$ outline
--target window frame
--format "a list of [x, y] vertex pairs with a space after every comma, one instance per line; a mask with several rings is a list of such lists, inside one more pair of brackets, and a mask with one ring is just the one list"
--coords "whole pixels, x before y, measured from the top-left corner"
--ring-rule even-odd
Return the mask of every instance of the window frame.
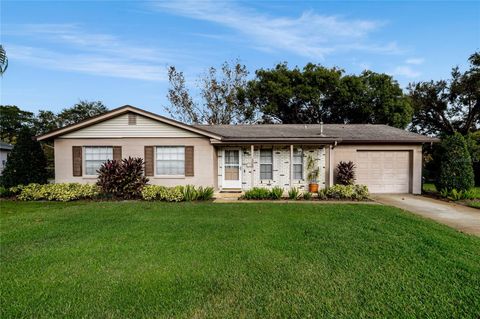
[[82, 173], [82, 177], [91, 178], [97, 178], [99, 174], [90, 175], [92, 174], [87, 174], [87, 162], [86, 155], [87, 148], [110, 148], [111, 150], [112, 158], [108, 159], [103, 162], [104, 163], [108, 160], [113, 160], [113, 146], [109, 145], [88, 145], [82, 147], [82, 166], [83, 164]]
[[[158, 145], [154, 146], [154, 178], [160, 178], [164, 179], [173, 178], [185, 178], [185, 145]], [[158, 174], [157, 157], [157, 149], [160, 148], [183, 148], [183, 154], [184, 156], [182, 162], [183, 160], [183, 173], [181, 174]]]
[[[259, 178], [262, 182], [263, 181], [273, 180], [273, 169], [274, 155], [273, 148], [271, 149], [260, 149], [259, 156]], [[270, 165], [271, 168], [270, 173], [270, 178], [262, 178], [262, 165]], [[271, 153], [271, 161], [270, 163], [266, 163], [262, 162], [262, 151], [270, 151]]]
[[[301, 154], [296, 156], [295, 148], [293, 151], [292, 158], [292, 179], [297, 180], [303, 180], [305, 179], [304, 172], [305, 174], [304, 167], [305, 166], [304, 159], [304, 150], [301, 148], [296, 148], [297, 152], [299, 149], [300, 153]], [[295, 175], [295, 166], [299, 166], [300, 164], [301, 168], [301, 178], [297, 178]], [[296, 163], [295, 160], [296, 158], [300, 158], [300, 163]]]

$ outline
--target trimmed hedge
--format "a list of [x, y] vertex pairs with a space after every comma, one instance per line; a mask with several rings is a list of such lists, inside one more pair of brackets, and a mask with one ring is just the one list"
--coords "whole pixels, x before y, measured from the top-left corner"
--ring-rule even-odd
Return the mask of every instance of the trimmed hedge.
[[99, 196], [100, 192], [100, 188], [96, 185], [90, 184], [68, 183], [58, 184], [44, 184], [42, 185], [33, 183], [26, 186], [17, 188], [20, 192], [16, 199], [27, 201], [32, 200], [38, 200], [59, 201], [66, 202], [81, 199], [93, 199]]
[[333, 199], [350, 200], [365, 200], [369, 199], [369, 193], [367, 185], [361, 185], [357, 184], [353, 185], [343, 185], [337, 184], [323, 190], [321, 196], [319, 193], [319, 197], [324, 197]]
[[146, 185], [142, 190], [141, 195], [144, 200], [152, 201], [157, 200], [171, 202], [189, 201], [202, 200], [209, 200], [213, 199], [214, 191], [213, 187], [196, 187], [192, 185], [180, 186], [172, 187], [168, 187], [157, 185]]

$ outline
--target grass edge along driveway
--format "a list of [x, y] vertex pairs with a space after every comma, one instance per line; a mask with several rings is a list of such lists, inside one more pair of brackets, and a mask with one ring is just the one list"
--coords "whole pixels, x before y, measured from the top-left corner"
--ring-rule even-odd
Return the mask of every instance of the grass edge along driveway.
[[0, 206], [0, 250], [1, 318], [103, 317], [110, 318], [215, 317], [219, 318], [256, 317], [313, 317], [336, 318], [388, 317], [477, 318], [480, 314], [480, 238], [463, 234], [439, 224], [387, 206], [338, 204], [322, 205], [255, 203], [244, 204], [115, 202], [34, 203], [1, 201]]

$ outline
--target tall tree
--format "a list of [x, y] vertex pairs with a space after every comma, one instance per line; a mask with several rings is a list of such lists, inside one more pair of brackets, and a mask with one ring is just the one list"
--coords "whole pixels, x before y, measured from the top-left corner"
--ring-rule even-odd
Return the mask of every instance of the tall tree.
[[12, 150], [8, 155], [7, 162], [0, 178], [0, 182], [3, 186], [8, 187], [19, 185], [26, 185], [30, 183], [40, 183], [42, 184], [47, 182], [47, 170], [46, 172], [47, 161], [42, 149], [40, 143], [33, 138], [33, 133], [29, 127], [23, 127], [20, 131], [17, 140], [17, 142]]
[[444, 80], [414, 83], [410, 84], [408, 88], [409, 93], [414, 109], [414, 114], [411, 127], [412, 130], [420, 133], [438, 135], [444, 134], [450, 135], [457, 131], [463, 135], [480, 129], [480, 52], [476, 52], [469, 57], [470, 66], [468, 70], [462, 73], [458, 67], [453, 67], [450, 80]]
[[59, 125], [64, 126], [76, 123], [85, 119], [107, 112], [108, 108], [100, 101], [91, 101], [81, 100], [72, 107], [63, 109], [58, 115]]
[[168, 71], [170, 86], [167, 97], [171, 105], [165, 108], [172, 117], [181, 121], [188, 123], [229, 124], [249, 122], [255, 120], [255, 108], [250, 105], [242, 98], [247, 82], [248, 71], [245, 66], [236, 61], [233, 65], [225, 61], [219, 70], [213, 67], [208, 70], [207, 74], [201, 77], [197, 83], [200, 94], [199, 99], [194, 99], [186, 85], [186, 81], [183, 72], [178, 71], [175, 67], [171, 66]]
[[33, 122], [34, 115], [32, 112], [22, 111], [19, 107], [12, 105], [0, 105], [0, 139], [8, 143], [15, 143], [17, 136], [22, 128], [22, 127], [26, 126], [30, 127]]
[[359, 75], [345, 75], [343, 70], [336, 68], [328, 68], [318, 65], [309, 63], [302, 69], [296, 67], [291, 70], [285, 62], [277, 65], [274, 69], [256, 70], [256, 78], [249, 82], [246, 95], [251, 104], [257, 105], [262, 113], [264, 122], [299, 123], [320, 123], [321, 121], [329, 123], [381, 123], [403, 128], [408, 124], [411, 118], [412, 110], [408, 101], [397, 82], [390, 76], [369, 71], [366, 71]]

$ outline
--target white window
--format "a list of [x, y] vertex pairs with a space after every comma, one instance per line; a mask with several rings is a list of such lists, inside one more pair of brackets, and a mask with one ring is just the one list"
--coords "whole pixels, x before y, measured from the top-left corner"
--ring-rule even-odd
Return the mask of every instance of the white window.
[[273, 150], [271, 149], [261, 149], [260, 152], [260, 179], [263, 180], [269, 180], [273, 179]]
[[84, 147], [85, 159], [85, 175], [93, 176], [98, 174], [97, 171], [105, 161], [113, 159], [113, 147], [99, 146], [95, 146], [93, 147]]
[[303, 150], [301, 149], [295, 149], [293, 153], [293, 179], [295, 179], [299, 180], [303, 179]]
[[156, 147], [156, 175], [185, 175], [185, 148], [182, 146], [162, 146], [160, 147]]

